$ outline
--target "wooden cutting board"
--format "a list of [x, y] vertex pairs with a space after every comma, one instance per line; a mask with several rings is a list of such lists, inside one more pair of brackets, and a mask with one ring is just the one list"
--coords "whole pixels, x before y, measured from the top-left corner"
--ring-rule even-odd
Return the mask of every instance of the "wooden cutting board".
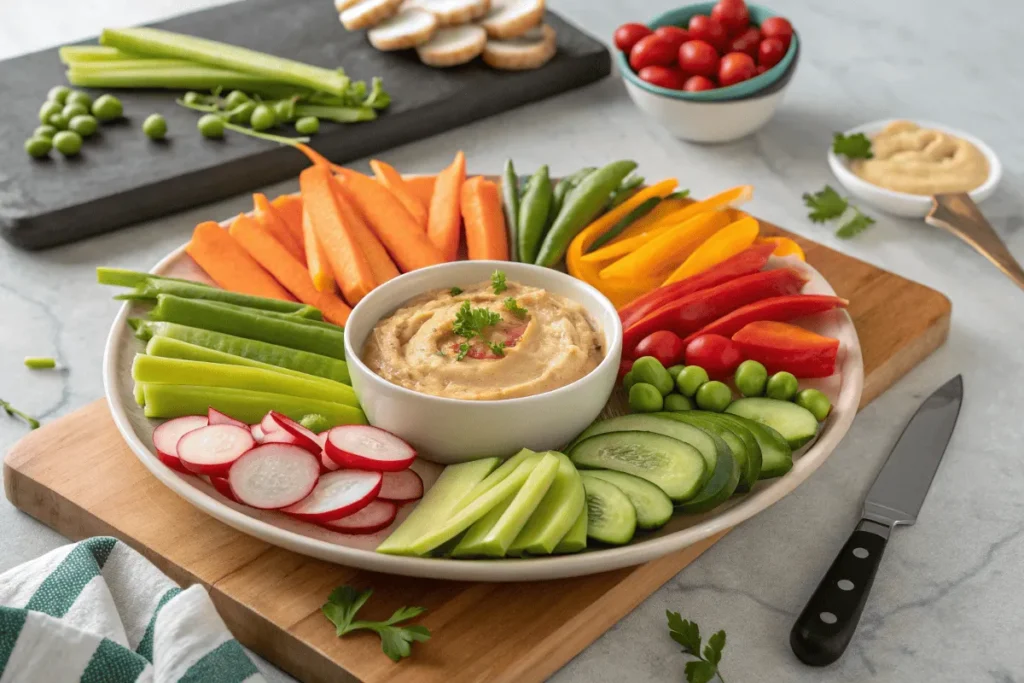
[[[544, 680], [718, 540], [719, 536], [647, 564], [589, 577], [523, 584], [460, 583], [389, 576], [346, 568], [292, 553], [237, 532], [192, 507], [152, 477], [119, 437], [104, 401], [99, 400], [26, 436], [6, 455], [4, 476], [6, 495], [14, 505], [71, 539], [110, 534], [130, 543], [180, 584], [204, 583], [227, 624], [241, 642], [296, 677], [310, 683], [360, 680], [372, 683], [525, 683]], [[850, 303], [849, 311], [860, 335], [865, 374], [863, 407], [944, 342], [949, 329], [950, 303], [941, 293], [798, 237], [810, 261]], [[376, 591], [366, 610], [366, 618], [385, 618], [400, 605], [421, 605], [429, 610], [420, 621], [432, 630], [433, 640], [415, 646], [414, 656], [397, 666], [380, 653], [378, 639], [368, 634], [339, 639], [319, 610], [332, 588], [345, 583]], [[766, 234], [789, 234], [763, 222]]]

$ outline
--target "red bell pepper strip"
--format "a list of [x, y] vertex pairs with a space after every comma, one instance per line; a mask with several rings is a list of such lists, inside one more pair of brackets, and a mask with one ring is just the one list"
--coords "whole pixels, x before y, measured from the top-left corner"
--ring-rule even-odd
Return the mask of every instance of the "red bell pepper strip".
[[730, 337], [748, 324], [757, 321], [787, 321], [827, 311], [837, 307], [844, 308], [849, 304], [848, 300], [837, 297], [824, 295], [792, 295], [764, 299], [737, 309], [699, 330], [684, 340], [687, 344], [699, 335], [711, 333]]
[[762, 363], [770, 373], [786, 371], [800, 378], [828, 377], [834, 373], [839, 344], [839, 340], [823, 336], [791, 324], [773, 321], [756, 321], [748, 324], [733, 335], [732, 339], [740, 347], [744, 356]]
[[662, 307], [626, 329], [623, 336], [623, 352], [625, 357], [634, 359], [637, 343], [652, 333], [659, 330], [670, 330], [681, 337], [685, 337], [741, 306], [766, 298], [797, 293], [806, 282], [804, 276], [789, 267], [773, 270], [758, 272], [731, 280], [718, 286], [692, 293]]
[[702, 272], [685, 279], [651, 291], [623, 307], [619, 313], [624, 329], [641, 320], [647, 315], [672, 302], [691, 293], [719, 285], [739, 277], [760, 271], [766, 264], [773, 251], [770, 244], [757, 244]]

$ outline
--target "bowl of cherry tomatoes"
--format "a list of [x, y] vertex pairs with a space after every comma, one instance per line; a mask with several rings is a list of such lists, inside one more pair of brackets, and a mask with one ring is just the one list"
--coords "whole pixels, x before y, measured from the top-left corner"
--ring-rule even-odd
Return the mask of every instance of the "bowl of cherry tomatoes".
[[690, 5], [664, 13], [648, 24], [626, 23], [615, 31], [616, 58], [628, 93], [636, 104], [679, 138], [698, 142], [725, 142], [750, 134], [765, 124], [772, 116], [795, 72], [800, 50], [799, 41], [790, 22], [766, 8], [739, 0], [720, 0]]

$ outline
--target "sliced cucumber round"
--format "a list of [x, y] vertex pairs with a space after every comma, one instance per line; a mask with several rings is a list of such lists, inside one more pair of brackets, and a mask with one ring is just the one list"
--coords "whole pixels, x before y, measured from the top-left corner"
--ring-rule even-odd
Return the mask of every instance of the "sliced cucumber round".
[[719, 456], [716, 468], [697, 496], [678, 507], [680, 512], [692, 514], [701, 513], [709, 511], [728, 500], [735, 492], [741, 479], [741, 468], [740, 461], [733, 456], [731, 451], [727, 451]]
[[782, 435], [793, 450], [800, 448], [816, 436], [819, 423], [808, 410], [791, 402], [767, 398], [759, 397], [738, 399], [727, 408], [726, 412], [753, 420], [772, 428]]
[[761, 455], [756, 441], [750, 433], [745, 430], [716, 419], [719, 414], [702, 411], [688, 411], [683, 413], [672, 413], [672, 419], [683, 421], [713, 432], [725, 441], [739, 465], [741, 474], [740, 487], [745, 488], [757, 480], [761, 465]]
[[792, 450], [786, 440], [775, 430], [768, 426], [741, 416], [726, 413], [720, 414], [720, 418], [732, 420], [748, 429], [757, 441], [762, 454], [762, 465], [759, 480], [769, 479], [783, 475], [791, 469], [793, 464]]
[[747, 458], [741, 473], [740, 490], [748, 490], [758, 481], [763, 464], [763, 457], [758, 440], [746, 426], [738, 422], [730, 416], [723, 418], [723, 413], [715, 413], [705, 412], [700, 416], [710, 421], [722, 425], [742, 441]]
[[668, 522], [673, 512], [672, 502], [660, 488], [649, 482], [636, 476], [620, 472], [608, 470], [586, 470], [581, 473], [584, 481], [589, 478], [598, 478], [614, 485], [626, 495], [635, 509], [636, 513], [636, 526], [641, 529], [655, 529], [659, 528]]
[[582, 477], [586, 495], [587, 517], [587, 536], [603, 543], [621, 545], [629, 542], [634, 536], [637, 519], [636, 511], [626, 494], [612, 484], [594, 477]]

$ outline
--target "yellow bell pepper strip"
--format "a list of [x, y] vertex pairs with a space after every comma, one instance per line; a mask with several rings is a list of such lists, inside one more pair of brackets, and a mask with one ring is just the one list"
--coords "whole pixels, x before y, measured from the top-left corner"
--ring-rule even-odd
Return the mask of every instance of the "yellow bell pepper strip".
[[621, 238], [624, 239], [648, 233], [652, 227], [664, 225], [664, 219], [684, 209], [695, 202], [691, 198], [681, 199], [666, 198], [649, 214], [637, 220], [622, 233]]
[[595, 240], [613, 227], [623, 218], [647, 200], [653, 197], [664, 198], [674, 190], [679, 182], [673, 178], [669, 178], [640, 191], [618, 206], [599, 217], [584, 229], [584, 232], [594, 230]]
[[653, 239], [626, 256], [614, 262], [600, 271], [600, 278], [632, 278], [645, 275], [662, 275], [682, 263], [701, 245], [713, 235], [731, 223], [728, 216], [722, 211], [707, 211], [692, 217], [672, 229]]
[[751, 246], [758, 235], [759, 225], [756, 219], [747, 217], [730, 224], [723, 228], [701, 244], [662, 285], [670, 284], [701, 272], [737, 254]]
[[775, 248], [771, 255], [779, 257], [793, 256], [801, 261], [807, 261], [804, 252], [798, 243], [790, 238], [784, 237], [761, 237], [756, 240], [754, 244], [774, 244]]

